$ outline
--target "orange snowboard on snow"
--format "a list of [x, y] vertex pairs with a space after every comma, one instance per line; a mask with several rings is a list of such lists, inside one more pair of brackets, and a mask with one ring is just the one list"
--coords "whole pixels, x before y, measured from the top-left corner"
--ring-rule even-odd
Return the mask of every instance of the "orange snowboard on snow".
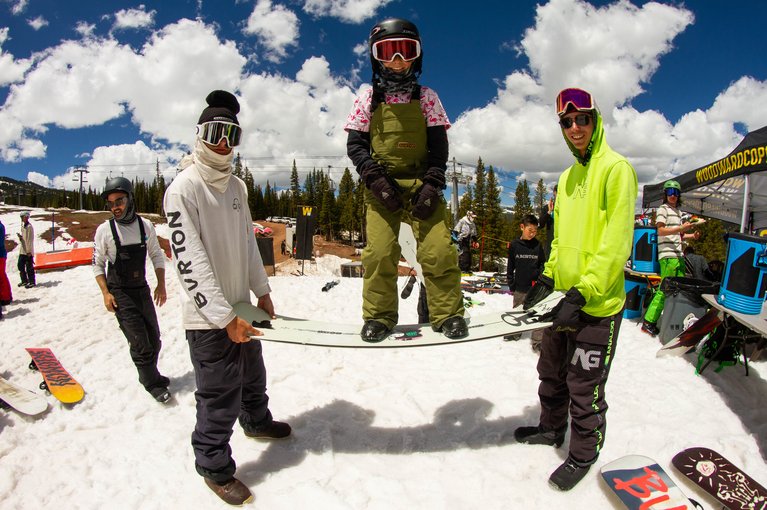
[[34, 365], [29, 367], [39, 370], [44, 379], [45, 388], [55, 397], [64, 403], [70, 404], [78, 402], [84, 397], [84, 391], [82, 387], [64, 368], [49, 348], [26, 348], [27, 352], [31, 355]]

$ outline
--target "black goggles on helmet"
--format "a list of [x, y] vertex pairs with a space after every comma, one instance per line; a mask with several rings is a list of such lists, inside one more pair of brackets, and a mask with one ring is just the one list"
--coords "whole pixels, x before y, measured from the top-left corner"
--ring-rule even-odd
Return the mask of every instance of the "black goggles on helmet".
[[398, 54], [405, 62], [416, 60], [421, 55], [421, 46], [419, 41], [411, 38], [392, 38], [380, 40], [372, 44], [372, 56], [377, 60], [383, 62], [392, 62]]
[[222, 139], [226, 139], [228, 147], [232, 148], [240, 144], [242, 131], [239, 125], [230, 122], [214, 121], [206, 122], [197, 126], [197, 136], [205, 142], [214, 146], [218, 145]]

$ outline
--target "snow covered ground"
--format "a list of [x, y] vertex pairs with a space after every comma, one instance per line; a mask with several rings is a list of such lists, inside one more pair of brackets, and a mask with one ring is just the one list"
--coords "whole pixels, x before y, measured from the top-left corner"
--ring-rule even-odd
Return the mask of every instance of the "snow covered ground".
[[[566, 449], [516, 444], [511, 433], [518, 426], [538, 422], [536, 358], [527, 340], [512, 342], [494, 339], [445, 346], [393, 349], [336, 349], [264, 342], [272, 413], [293, 426], [294, 434], [288, 441], [264, 442], [247, 439], [237, 427], [231, 441], [240, 479], [255, 493], [254, 508], [287, 509], [523, 509], [538, 508], [595, 509], [620, 507], [594, 469], [571, 493], [554, 492], [547, 484], [548, 475], [565, 459]], [[195, 420], [194, 379], [180, 318], [179, 285], [168, 266], [168, 303], [158, 311], [163, 341], [160, 370], [171, 378], [172, 403], [166, 407], [154, 402], [138, 383], [126, 342], [112, 314], [106, 311], [89, 266], [38, 274], [36, 289], [18, 289], [17, 249], [8, 254], [7, 270], [14, 287], [14, 299], [0, 324], [0, 375], [35, 392], [41, 376], [27, 369], [29, 358], [24, 347], [49, 347], [86, 389], [85, 400], [69, 408], [48, 396], [49, 411], [35, 418], [0, 410], [0, 508], [226, 508], [195, 473], [190, 437]], [[685, 491], [709, 508], [718, 508], [708, 496], [698, 491], [669, 464], [674, 453], [689, 446], [708, 446], [727, 456], [763, 484], [767, 484], [767, 363], [751, 363], [748, 378], [741, 366], [695, 375], [692, 357], [656, 359], [659, 342], [641, 333], [636, 321], [624, 321], [607, 390], [609, 409], [606, 445], [596, 467], [629, 453], [653, 456]], [[327, 293], [320, 290], [327, 281], [340, 277], [340, 258], [324, 257], [306, 267], [307, 276], [280, 276], [270, 279], [278, 314], [361, 324], [361, 279], [345, 278]], [[510, 307], [509, 295], [477, 295], [486, 305], [470, 308], [471, 315]], [[401, 322], [416, 322], [416, 294], [401, 302]], [[21, 224], [17, 212], [0, 214], [11, 239]], [[51, 225], [34, 219], [38, 252], [51, 248], [38, 236]]]

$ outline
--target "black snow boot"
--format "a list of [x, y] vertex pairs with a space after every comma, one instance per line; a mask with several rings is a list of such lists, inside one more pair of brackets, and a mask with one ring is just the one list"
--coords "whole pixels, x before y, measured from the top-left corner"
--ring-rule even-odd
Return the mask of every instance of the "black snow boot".
[[520, 443], [529, 444], [537, 444], [553, 446], [558, 448], [563, 444], [567, 428], [566, 426], [556, 430], [544, 431], [538, 426], [526, 426], [517, 428], [514, 432], [515, 440]]
[[440, 331], [448, 338], [453, 339], [459, 339], [468, 336], [468, 327], [465, 318], [458, 316], [447, 318], [437, 330]]
[[381, 342], [391, 333], [391, 329], [381, 322], [374, 320], [367, 320], [365, 323], [361, 331], [361, 337], [363, 341], [373, 343]]
[[590, 469], [593, 462], [585, 463], [577, 461], [569, 455], [565, 462], [558, 467], [551, 475], [549, 479], [550, 486], [562, 491], [569, 491], [583, 479]]

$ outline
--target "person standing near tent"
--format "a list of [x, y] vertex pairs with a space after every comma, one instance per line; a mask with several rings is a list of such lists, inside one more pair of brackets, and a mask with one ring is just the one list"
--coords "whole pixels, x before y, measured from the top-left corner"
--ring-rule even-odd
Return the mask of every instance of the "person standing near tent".
[[17, 266], [20, 273], [21, 282], [17, 285], [20, 287], [32, 288], [36, 286], [36, 278], [34, 266], [34, 229], [29, 220], [31, 215], [28, 211], [24, 211], [20, 215], [22, 221], [21, 230], [17, 235], [20, 245], [20, 249]]
[[5, 226], [0, 219], [0, 320], [3, 316], [3, 307], [11, 303], [12, 299], [12, 289], [6, 271], [7, 250], [5, 246], [5, 241], [6, 233]]
[[[105, 308], [110, 312], [114, 313], [120, 328], [128, 341], [130, 356], [138, 372], [139, 381], [156, 401], [167, 404], [171, 397], [168, 378], [160, 374], [157, 365], [161, 348], [160, 330], [154, 305], [161, 306], [166, 302], [165, 271], [165, 256], [159, 244], [154, 226], [136, 213], [132, 182], [123, 177], [109, 179], [101, 196], [114, 217], [99, 225], [94, 236], [93, 273], [102, 295]], [[146, 263], [147, 255], [153, 265], [157, 282], [154, 291], [154, 300], [146, 279]]]
[[524, 310], [534, 306], [555, 289], [565, 291], [565, 297], [543, 319], [553, 320], [553, 325], [545, 330], [537, 366], [540, 382], [538, 391], [541, 407], [539, 425], [516, 428], [514, 438], [521, 443], [561, 446], [565, 439], [569, 414], [571, 422], [569, 452], [565, 461], [550, 475], [549, 484], [560, 490], [570, 490], [583, 478], [597, 459], [605, 441], [607, 404], [604, 391], [617, 344], [625, 298], [623, 267], [631, 252], [635, 203], [637, 195], [637, 176], [629, 161], [609, 147], [605, 139], [602, 117], [590, 93], [576, 87], [560, 91], [556, 99], [556, 109], [563, 136], [576, 161], [560, 177], [554, 211], [556, 221], [551, 253], [542, 274], [525, 299]]
[[250, 323], [236, 316], [232, 306], [239, 302], [250, 302], [252, 291], [257, 298], [257, 306], [275, 318], [267, 275], [256, 243], [245, 182], [232, 174], [233, 148], [240, 143], [242, 133], [237, 116], [241, 108], [236, 97], [228, 91], [215, 90], [206, 97], [207, 106], [199, 117], [194, 151], [179, 163], [182, 171], [167, 188], [164, 198], [164, 206], [171, 234], [171, 250], [182, 293], [182, 316], [197, 386], [195, 393], [197, 409], [196, 424], [192, 437], [196, 471], [215, 494], [231, 505], [241, 505], [253, 499], [250, 489], [234, 476], [237, 468], [229, 445], [234, 425], [238, 420], [246, 436], [258, 439], [287, 438], [291, 433], [291, 425], [273, 420], [266, 391], [266, 375], [261, 342], [252, 337], [262, 335]]
[[447, 222], [447, 208], [443, 193], [448, 152], [447, 130], [450, 126], [447, 115], [435, 91], [417, 83], [423, 60], [420, 36], [417, 27], [408, 20], [392, 18], [381, 22], [372, 27], [369, 39], [370, 60], [373, 72], [373, 84], [357, 97], [344, 127], [347, 132], [347, 152], [365, 186], [367, 244], [362, 253], [364, 271], [363, 290], [363, 327], [360, 334], [364, 342], [380, 342], [388, 336], [398, 321], [397, 274], [400, 251], [398, 237], [401, 221], [411, 225], [417, 244], [417, 260], [421, 263], [427, 294], [432, 328], [450, 338], [461, 338], [468, 335], [468, 327], [463, 317], [464, 311], [456, 251], [450, 247], [451, 237]]
[[473, 211], [469, 210], [455, 225], [454, 230], [457, 236], [457, 241], [459, 248], [459, 266], [462, 273], [471, 273], [472, 254], [471, 250], [478, 247], [477, 241], [477, 231], [475, 223], [476, 215]]
[[[664, 183], [663, 192], [663, 203], [656, 212], [656, 218], [658, 254], [661, 278], [686, 276], [686, 268], [683, 249], [683, 241], [697, 239], [701, 236], [699, 232], [687, 233], [697, 225], [690, 222], [683, 222], [681, 212], [678, 208], [681, 204], [681, 186], [676, 180], [669, 180]], [[641, 330], [653, 336], [658, 335], [659, 330], [657, 323], [663, 311], [666, 298], [661, 285], [656, 291], [646, 311]]]

